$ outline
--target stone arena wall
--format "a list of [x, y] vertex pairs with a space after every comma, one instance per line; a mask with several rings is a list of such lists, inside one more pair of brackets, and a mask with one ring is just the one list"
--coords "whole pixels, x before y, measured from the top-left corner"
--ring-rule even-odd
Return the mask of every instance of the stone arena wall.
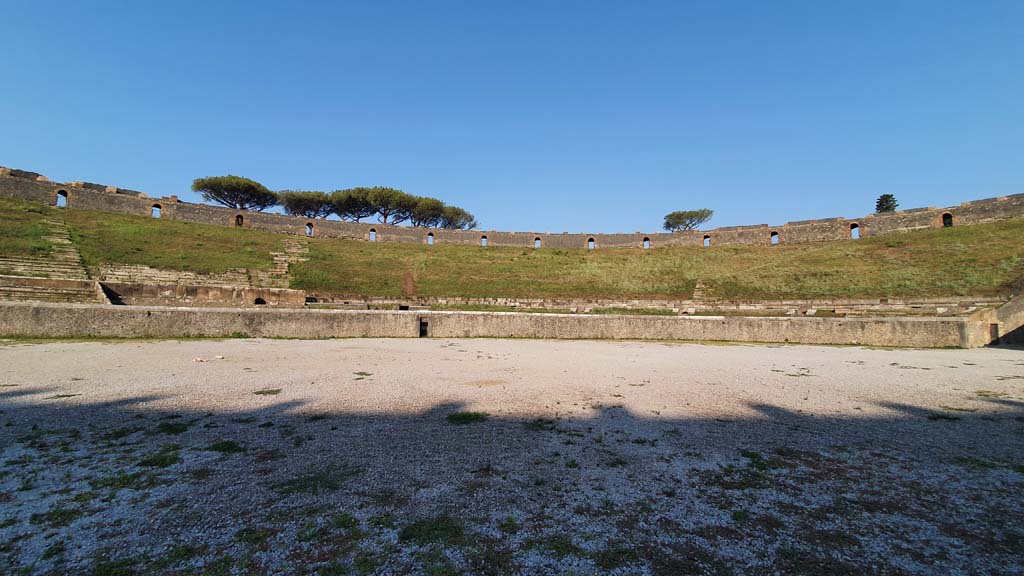
[[535, 299], [506, 297], [498, 298], [446, 297], [359, 297], [323, 296], [311, 293], [311, 303], [318, 304], [370, 308], [396, 307], [404, 305], [431, 308], [478, 306], [517, 308], [513, 311], [528, 312], [532, 310], [566, 310], [574, 312], [588, 312], [595, 309], [619, 308], [624, 309], [661, 309], [691, 315], [699, 312], [716, 311], [722, 314], [753, 312], [801, 313], [813, 310], [824, 310], [849, 314], [870, 314], [904, 312], [915, 312], [932, 315], [952, 315], [972, 312], [980, 308], [995, 307], [1006, 302], [1007, 297], [967, 297], [959, 296], [905, 299], [885, 298], [863, 299], [767, 300], [750, 301], [696, 300], [593, 299], [557, 298]]
[[54, 205], [59, 194], [65, 195], [68, 208], [116, 212], [150, 216], [154, 206], [159, 208], [161, 218], [228, 226], [238, 226], [286, 234], [305, 235], [309, 224], [315, 237], [326, 237], [426, 244], [431, 236], [435, 244], [480, 245], [485, 237], [488, 246], [512, 246], [532, 248], [539, 239], [542, 248], [587, 248], [591, 239], [596, 249], [615, 247], [643, 247], [648, 240], [651, 247], [670, 246], [702, 246], [706, 241], [713, 245], [770, 245], [774, 235], [780, 244], [850, 239], [853, 227], [863, 236], [875, 236], [943, 226], [946, 219], [954, 226], [984, 223], [1024, 217], [1024, 194], [966, 202], [954, 207], [910, 209], [884, 214], [872, 214], [858, 218], [836, 218], [791, 222], [776, 226], [762, 225], [723, 227], [703, 231], [609, 234], [443, 230], [305, 218], [268, 213], [242, 211], [216, 206], [183, 202], [175, 196], [156, 198], [141, 192], [86, 182], [55, 183], [36, 173], [0, 167], [0, 196], [25, 199]]
[[175, 306], [244, 307], [257, 305], [291, 307], [302, 307], [305, 303], [305, 292], [297, 290], [271, 288], [170, 284], [162, 285], [156, 284], [124, 283], [103, 281], [99, 283], [108, 295], [126, 305]]
[[49, 338], [72, 337], [107, 338], [133, 337], [160, 338], [247, 336], [285, 338], [403, 337], [478, 338], [615, 339], [843, 344], [931, 348], [984, 346], [989, 343], [990, 323], [968, 318], [783, 318], [618, 316], [467, 312], [382, 311], [136, 307], [80, 304], [0, 303], [0, 336]]
[[1000, 342], [1008, 344], [1024, 344], [1024, 296], [1019, 296], [999, 308], [996, 312], [996, 319], [1001, 329]]

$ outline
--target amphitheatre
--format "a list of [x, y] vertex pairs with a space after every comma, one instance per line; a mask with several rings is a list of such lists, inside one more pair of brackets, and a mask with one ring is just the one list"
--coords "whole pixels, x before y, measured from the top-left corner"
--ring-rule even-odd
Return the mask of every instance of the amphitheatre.
[[610, 234], [447, 230], [325, 220], [229, 209], [87, 182], [55, 182], [36, 172], [0, 167], [0, 574], [541, 574], [1021, 574], [1024, 569], [1024, 354], [1024, 194], [884, 214], [681, 232]]
[[0, 196], [6, 213], [17, 212], [6, 234], [23, 238], [20, 247], [10, 242], [0, 257], [0, 299], [84, 304], [77, 307], [3, 306], [0, 333], [10, 336], [200, 336], [339, 337], [370, 336], [622, 338], [966, 348], [1020, 340], [1024, 303], [1015, 296], [1024, 289], [1019, 238], [1024, 220], [1024, 194], [967, 202], [955, 207], [914, 209], [850, 219], [839, 218], [672, 233], [588, 234], [446, 230], [314, 219], [196, 204], [106, 185], [83, 182], [56, 183], [37, 173], [0, 167]]

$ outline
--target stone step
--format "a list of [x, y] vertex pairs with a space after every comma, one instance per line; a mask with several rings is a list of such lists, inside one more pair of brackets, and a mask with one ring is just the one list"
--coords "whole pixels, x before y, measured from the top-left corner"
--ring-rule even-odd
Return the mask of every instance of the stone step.
[[270, 270], [252, 270], [253, 284], [260, 287], [279, 288], [289, 288], [289, 269], [292, 264], [309, 260], [305, 256], [309, 253], [308, 243], [304, 240], [292, 238], [285, 238], [282, 242], [284, 252], [275, 251], [270, 253], [273, 265]]
[[85, 276], [82, 272], [76, 268], [70, 268], [48, 267], [27, 265], [7, 264], [0, 263], [0, 268], [11, 270], [16, 270], [32, 272], [36, 274], [63, 274]]
[[136, 265], [116, 266], [105, 265], [100, 268], [100, 278], [105, 281], [135, 284], [182, 285], [225, 286], [251, 287], [251, 283], [248, 272], [244, 269], [234, 269], [225, 273], [209, 274], [203, 274], [181, 271], [165, 270]]
[[92, 303], [101, 303], [96, 298], [72, 297], [41, 295], [36, 295], [31, 297], [9, 296], [0, 289], [0, 301], [17, 302], [37, 302], [60, 303], [81, 303], [85, 304]]
[[43, 277], [52, 278], [75, 279], [87, 279], [86, 275], [76, 270], [65, 270], [43, 269], [33, 267], [11, 266], [0, 265], [0, 270], [6, 271], [6, 275], [14, 275]]
[[705, 300], [710, 298], [711, 294], [709, 293], [711, 292], [702, 282], [698, 280], [695, 286], [692, 296], [692, 300], [697, 301]]
[[73, 244], [70, 233], [64, 222], [57, 220], [44, 220], [43, 222], [49, 230], [48, 234], [44, 237], [51, 245], [52, 249], [50, 255], [38, 258], [22, 257], [6, 257], [0, 258], [0, 268], [29, 276], [40, 276], [59, 279], [88, 279], [88, 273], [82, 264], [80, 254]]
[[89, 287], [76, 288], [72, 287], [52, 287], [30, 286], [8, 285], [4, 284], [0, 279], [0, 289], [12, 293], [37, 293], [70, 294], [94, 294], [93, 288]]
[[87, 280], [88, 276], [82, 273], [77, 272], [59, 271], [41, 271], [37, 269], [16, 267], [10, 267], [0, 266], [0, 270], [9, 275], [32, 277], [37, 277], [55, 279]]
[[0, 300], [11, 301], [34, 301], [88, 303], [100, 301], [97, 294], [89, 289], [63, 289], [11, 286], [0, 286]]
[[51, 261], [51, 258], [49, 256], [43, 257], [21, 256], [0, 256], [0, 261], [20, 262], [27, 263], [43, 263]]
[[62, 265], [58, 263], [32, 263], [18, 262], [0, 261], [0, 267], [26, 269], [39, 271], [66, 272], [83, 273], [77, 266], [69, 265]]
[[15, 264], [41, 266], [51, 265], [62, 268], [71, 267], [77, 268], [77, 262], [73, 262], [69, 260], [53, 260], [49, 258], [16, 258], [0, 257], [0, 262]]

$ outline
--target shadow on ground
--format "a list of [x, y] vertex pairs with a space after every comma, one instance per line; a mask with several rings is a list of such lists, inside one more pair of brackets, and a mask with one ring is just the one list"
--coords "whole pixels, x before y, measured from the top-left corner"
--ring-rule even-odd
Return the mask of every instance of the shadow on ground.
[[85, 405], [55, 389], [44, 401], [25, 402], [40, 387], [20, 386], [1, 389], [0, 568], [4, 573], [187, 574], [552, 574], [773, 574], [1022, 573], [1024, 553], [1024, 402], [999, 395], [985, 399], [991, 410], [935, 412], [908, 405], [889, 405], [891, 418], [817, 417], [769, 405], [754, 405], [758, 417], [672, 419], [632, 413], [611, 403], [594, 407], [590, 419], [510, 419], [467, 414], [460, 405], [442, 404], [418, 414], [312, 412], [299, 402], [274, 402], [250, 412], [160, 413], [142, 408], [154, 395]]

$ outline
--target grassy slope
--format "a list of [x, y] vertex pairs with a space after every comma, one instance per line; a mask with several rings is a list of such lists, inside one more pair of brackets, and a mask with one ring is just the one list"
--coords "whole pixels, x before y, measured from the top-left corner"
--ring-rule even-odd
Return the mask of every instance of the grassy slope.
[[282, 243], [279, 235], [256, 231], [219, 226], [162, 220], [139, 216], [76, 210], [70, 210], [63, 214], [72, 232], [72, 237], [87, 266], [109, 263], [146, 265], [158, 268], [206, 273], [223, 272], [231, 268], [266, 269], [272, 266], [271, 251], [281, 251]]
[[[718, 297], [756, 299], [843, 297], [986, 295], [1002, 292], [1024, 272], [1024, 219], [987, 225], [931, 230], [853, 241], [766, 247], [715, 246], [710, 248], [602, 249], [597, 251], [440, 245], [434, 246], [321, 239], [310, 240], [310, 261], [293, 267], [293, 285], [297, 288], [357, 296], [400, 296], [403, 276], [412, 272], [419, 296], [571, 298], [689, 298], [697, 280], [703, 281]], [[51, 208], [29, 203], [0, 199], [0, 255], [15, 255], [48, 250], [37, 221], [51, 215], [65, 218], [88, 266], [103, 263], [143, 264], [166, 269], [218, 272], [235, 267], [266, 268], [271, 265], [270, 251], [281, 249], [281, 236], [264, 232], [116, 214]]]
[[35, 257], [45, 256], [50, 253], [50, 243], [44, 238], [49, 231], [42, 221], [50, 215], [50, 209], [41, 205], [0, 198], [0, 256]]
[[924, 231], [852, 241], [758, 247], [724, 246], [707, 248], [605, 249], [594, 251], [439, 245], [434, 247], [321, 239], [311, 242], [311, 260], [294, 268], [295, 287], [356, 295], [399, 295], [404, 272], [414, 272], [419, 295], [491, 297], [629, 297], [660, 298], [689, 297], [697, 280], [703, 281], [719, 297], [738, 299], [763, 299], [839, 297], [986, 295], [1000, 292], [1024, 273], [1024, 220], [995, 224]]

